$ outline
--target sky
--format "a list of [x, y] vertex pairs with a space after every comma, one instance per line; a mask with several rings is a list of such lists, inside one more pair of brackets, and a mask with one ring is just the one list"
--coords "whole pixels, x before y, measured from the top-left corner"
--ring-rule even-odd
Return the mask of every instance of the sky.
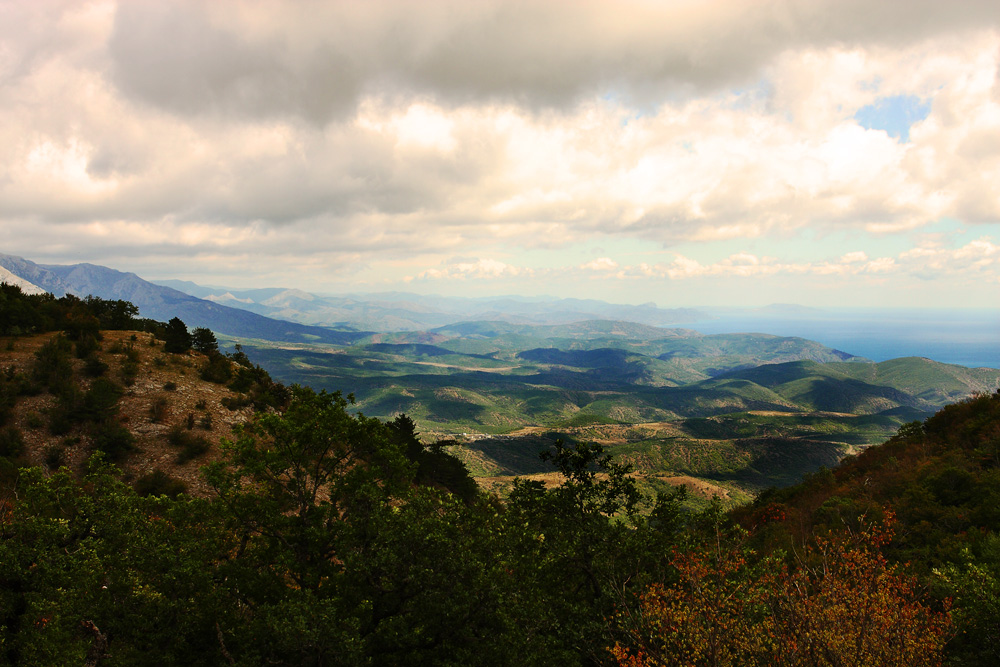
[[820, 306], [999, 307], [1000, 295], [1000, 4], [994, 0], [607, 0], [190, 1], [0, 0], [0, 252], [52, 264], [90, 262], [156, 279], [181, 279], [240, 288], [278, 286], [333, 293], [391, 291], [470, 296], [518, 294], [592, 298], [665, 307], [797, 303]]

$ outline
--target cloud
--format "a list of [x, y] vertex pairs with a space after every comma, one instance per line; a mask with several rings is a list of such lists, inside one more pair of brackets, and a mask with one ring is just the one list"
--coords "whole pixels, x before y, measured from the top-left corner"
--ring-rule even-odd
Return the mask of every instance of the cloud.
[[320, 124], [349, 113], [366, 94], [428, 96], [449, 105], [502, 102], [541, 107], [566, 107], [595, 94], [612, 93], [646, 101], [705, 92], [752, 81], [760, 69], [784, 51], [856, 44], [896, 46], [915, 43], [941, 31], [969, 29], [996, 23], [1000, 14], [994, 2], [965, 2], [959, 11], [932, 0], [872, 4], [855, 0], [745, 3], [733, 1], [651, 3], [643, 0], [611, 4], [597, 0], [559, 2], [442, 0], [418, 3], [401, 0], [352, 4], [327, 2], [273, 3], [132, 0], [118, 4], [108, 45], [114, 83], [128, 96], [171, 112], [265, 118], [296, 116]]
[[520, 267], [515, 267], [493, 259], [479, 259], [473, 262], [462, 262], [440, 269], [428, 269], [410, 280], [433, 280], [444, 279], [448, 280], [491, 279], [497, 279], [515, 276], [530, 276], [532, 273], [531, 269]]
[[[518, 268], [518, 252], [557, 253], [573, 244], [618, 240], [660, 250], [691, 243], [725, 248], [849, 229], [859, 248], [837, 260], [810, 265], [768, 259], [766, 252], [704, 264], [678, 256], [666, 265], [601, 257], [552, 260], [552, 271], [647, 280], [708, 276], [896, 274], [951, 275], [957, 261], [992, 261], [989, 253], [964, 260], [939, 253], [918, 269], [919, 256], [878, 257], [864, 242], [871, 236], [904, 235], [945, 217], [986, 226], [1000, 220], [1000, 6], [995, 2], [964, 2], [960, 11], [936, 1], [862, 3], [858, 0], [651, 2], [404, 1], [276, 3], [43, 0], [0, 4], [0, 238], [6, 251], [56, 260], [143, 258], [173, 271], [198, 270], [206, 258], [235, 270], [270, 254], [288, 275], [306, 265], [319, 276], [338, 275], [385, 262], [407, 262], [410, 278], [484, 280], [541, 275], [547, 268]], [[908, 122], [908, 142], [856, 119], [857, 112], [888, 99], [920, 100], [925, 107]], [[481, 259], [425, 269], [456, 254], [506, 258], [501, 269]]]
[[1000, 280], [1000, 246], [988, 237], [982, 237], [957, 248], [948, 248], [938, 244], [931, 244], [905, 251], [899, 257], [904, 270], [917, 277], [928, 280], [935, 280], [959, 274], [994, 281]]
[[576, 266], [553, 267], [543, 272], [492, 260], [458, 262], [444, 268], [425, 271], [416, 278], [428, 280], [500, 279], [513, 276], [584, 277], [597, 275], [628, 281], [653, 278], [674, 281], [684, 281], [707, 278], [766, 278], [776, 276], [839, 276], [844, 277], [892, 274], [902, 274], [923, 279], [964, 277], [970, 279], [1000, 280], [1000, 246], [987, 236], [955, 248], [948, 248], [936, 243], [903, 251], [896, 257], [885, 256], [871, 259], [862, 251], [849, 252], [836, 260], [808, 262], [784, 261], [774, 257], [764, 257], [745, 252], [735, 253], [718, 261], [706, 264], [674, 252], [672, 261], [656, 264], [640, 263], [633, 265], [624, 265], [606, 256]]
[[602, 257], [590, 261], [580, 266], [581, 269], [586, 270], [602, 272], [612, 271], [618, 268], [618, 263], [611, 259], [606, 257]]

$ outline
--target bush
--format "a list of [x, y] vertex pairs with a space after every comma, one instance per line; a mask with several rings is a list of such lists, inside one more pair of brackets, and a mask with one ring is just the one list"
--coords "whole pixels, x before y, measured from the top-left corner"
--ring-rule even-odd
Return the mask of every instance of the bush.
[[25, 422], [28, 427], [32, 429], [38, 429], [43, 427], [45, 423], [41, 415], [37, 412], [31, 412], [25, 417]]
[[83, 404], [81, 414], [82, 418], [89, 421], [98, 422], [104, 421], [116, 415], [118, 411], [118, 402], [124, 392], [123, 388], [111, 380], [104, 378], [98, 378], [92, 383], [90, 388], [83, 397]]
[[13, 368], [8, 368], [6, 373], [0, 375], [0, 427], [13, 417], [13, 410], [20, 392], [20, 383], [16, 381]]
[[218, 342], [213, 332], [207, 328], [199, 327], [193, 330], [192, 335], [192, 345], [195, 350], [204, 354], [209, 354], [213, 352], [218, 352]]
[[183, 321], [174, 316], [168, 323], [164, 333], [164, 351], [177, 354], [184, 353], [191, 349], [192, 343], [192, 337]]
[[77, 358], [82, 359], [86, 359], [100, 349], [100, 345], [96, 336], [89, 334], [84, 334], [75, 342], [75, 353]]
[[21, 431], [13, 426], [8, 426], [0, 430], [0, 457], [15, 458], [19, 456], [23, 453], [25, 444]]
[[55, 445], [51, 445], [44, 450], [44, 460], [46, 467], [50, 470], [54, 470], [63, 465], [65, 456], [65, 447], [57, 444]]
[[60, 392], [57, 403], [46, 411], [49, 419], [48, 426], [49, 432], [53, 435], [63, 435], [70, 432], [75, 424], [84, 417], [84, 395], [75, 384], [67, 384]]
[[158, 396], [154, 398], [149, 410], [150, 420], [154, 423], [162, 423], [166, 418], [169, 413], [170, 400], [164, 396]]
[[92, 436], [93, 449], [104, 453], [108, 461], [118, 461], [135, 449], [133, 435], [121, 424], [110, 420], [98, 426]]
[[202, 436], [195, 435], [176, 426], [168, 435], [168, 442], [172, 445], [181, 449], [177, 455], [175, 460], [177, 464], [183, 464], [206, 453], [210, 447], [210, 443]]
[[35, 359], [31, 371], [32, 380], [47, 388], [54, 393], [70, 381], [73, 374], [73, 370], [71, 362], [71, 343], [61, 334], [55, 336], [35, 353]]
[[171, 476], [159, 469], [157, 469], [152, 472], [142, 476], [136, 482], [134, 486], [136, 493], [142, 496], [157, 496], [164, 495], [174, 499], [179, 495], [186, 492], [187, 488], [186, 484], [182, 481]]
[[139, 356], [131, 344], [124, 349], [124, 358], [121, 363], [121, 371], [123, 382], [126, 386], [132, 386], [138, 374], [139, 364]]
[[202, 368], [200, 374], [201, 379], [218, 384], [224, 384], [230, 381], [232, 377], [232, 362], [224, 356], [216, 352], [217, 353], [209, 354], [207, 363]]
[[94, 378], [103, 376], [108, 370], [108, 365], [99, 359], [96, 354], [92, 354], [86, 358], [83, 370], [85, 375]]

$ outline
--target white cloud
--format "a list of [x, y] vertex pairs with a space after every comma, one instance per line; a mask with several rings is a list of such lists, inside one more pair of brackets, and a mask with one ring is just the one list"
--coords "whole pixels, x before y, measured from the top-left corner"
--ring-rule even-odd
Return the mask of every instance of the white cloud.
[[515, 267], [493, 259], [479, 259], [473, 262], [462, 262], [440, 269], [429, 269], [416, 276], [416, 280], [427, 280], [444, 279], [448, 280], [489, 279], [497, 279], [514, 276], [530, 275], [532, 270], [522, 267]]
[[[306, 265], [328, 275], [382, 262], [456, 254], [510, 258], [527, 248], [552, 252], [597, 236], [668, 248], [683, 242], [738, 248], [741, 240], [793, 239], [804, 231], [850, 230], [860, 239], [855, 250], [827, 263], [780, 262], [761, 252], [705, 264], [678, 256], [665, 264], [575, 258], [550, 267], [641, 280], [789, 275], [957, 275], [963, 271], [994, 271], [996, 258], [987, 246], [883, 258], [863, 244], [868, 235], [902, 235], [946, 216], [970, 224], [1000, 221], [1000, 5], [992, 1], [962, 3], [960, 10], [932, 0], [875, 3], [845, 0], [579, 3], [433, 1], [267, 3], [134, 0], [119, 3], [43, 1], [0, 4], [0, 237], [5, 250], [57, 259], [174, 256], [176, 272], [199, 267], [206, 256], [237, 271], [242, 260], [271, 255], [287, 275]], [[913, 95], [930, 104], [929, 116], [912, 127], [908, 144], [854, 122], [856, 110], [891, 95]], [[537, 275], [510, 262], [476, 261], [407, 272], [414, 279], [496, 279]]]
[[867, 261], [868, 257], [864, 251], [853, 251], [842, 256], [840, 260], [841, 264], [854, 264]]
[[618, 268], [618, 263], [611, 259], [606, 257], [600, 257], [585, 263], [580, 266], [581, 269], [586, 270], [602, 272], [612, 271]]
[[[607, 256], [577, 266], [552, 267], [544, 272], [548, 277], [563, 276], [578, 276], [597, 273], [623, 280], [654, 278], [676, 281], [685, 281], [706, 278], [766, 278], [774, 276], [859, 276], [897, 273], [923, 278], [936, 277], [954, 277], [1000, 279], [1000, 246], [985, 236], [956, 248], [948, 248], [938, 245], [920, 247], [903, 251], [896, 257], [885, 256], [872, 259], [861, 251], [847, 253], [837, 260], [809, 262], [787, 261], [740, 252], [715, 262], [706, 264], [680, 254], [673, 254], [672, 261], [656, 264], [640, 263], [633, 265], [623, 265]], [[425, 271], [416, 277], [422, 279], [499, 279], [512, 276], [538, 276], [538, 271], [491, 260], [478, 260], [474, 262], [458, 262], [444, 268]]]

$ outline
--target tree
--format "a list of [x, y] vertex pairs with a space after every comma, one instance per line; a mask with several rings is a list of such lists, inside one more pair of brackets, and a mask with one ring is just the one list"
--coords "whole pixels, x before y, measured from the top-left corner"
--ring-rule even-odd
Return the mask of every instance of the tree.
[[391, 499], [407, 487], [409, 466], [397, 448], [390, 446], [387, 430], [380, 421], [348, 413], [349, 401], [338, 393], [330, 394], [296, 386], [291, 389], [291, 400], [284, 413], [257, 413], [252, 421], [235, 430], [236, 439], [223, 444], [225, 460], [210, 465], [205, 473], [227, 508], [234, 532], [243, 538], [240, 556], [227, 567], [234, 594], [254, 614], [248, 621], [225, 629], [230, 633], [244, 636], [246, 645], [259, 652], [260, 660], [278, 659], [305, 664], [352, 661], [360, 650], [361, 601], [346, 594], [352, 577], [346, 576], [346, 563], [352, 559], [351, 552], [376, 538], [370, 527], [372, 516], [391, 512]]
[[218, 343], [214, 334], [209, 328], [199, 327], [193, 330], [191, 336], [192, 346], [194, 350], [203, 354], [209, 355], [214, 352], [218, 353]]
[[92, 459], [87, 479], [77, 481], [67, 469], [46, 477], [38, 468], [22, 470], [16, 504], [0, 503], [0, 665], [39, 664], [84, 664], [88, 655], [103, 664], [222, 665], [225, 650], [218, 640], [217, 622], [237, 615], [217, 584], [218, 566], [239, 546], [224, 532], [211, 503], [192, 499], [169, 500], [166, 496], [142, 498], [117, 478], [119, 471], [103, 463], [99, 456]]
[[171, 353], [184, 353], [191, 349], [192, 343], [192, 337], [183, 321], [175, 317], [168, 322], [164, 332], [164, 351]]
[[[600, 445], [584, 443], [564, 444], [561, 440], [541, 458], [552, 462], [564, 479], [561, 485], [548, 489], [540, 482], [518, 480], [509, 496], [507, 512], [515, 576], [541, 603], [522, 619], [538, 634], [547, 635], [553, 656], [561, 655], [563, 659], [602, 663], [614, 629], [609, 621], [616, 608], [635, 604], [635, 595], [654, 578], [667, 547], [675, 540], [673, 517], [682, 495], [660, 496], [650, 519], [638, 515], [640, 495], [627, 465], [617, 463]], [[518, 611], [523, 614], [530, 610], [526, 606]]]
[[92, 314], [98, 318], [102, 329], [121, 330], [127, 330], [135, 326], [135, 318], [139, 315], [138, 307], [130, 302], [123, 300], [106, 300], [92, 295], [85, 298], [85, 302]]

